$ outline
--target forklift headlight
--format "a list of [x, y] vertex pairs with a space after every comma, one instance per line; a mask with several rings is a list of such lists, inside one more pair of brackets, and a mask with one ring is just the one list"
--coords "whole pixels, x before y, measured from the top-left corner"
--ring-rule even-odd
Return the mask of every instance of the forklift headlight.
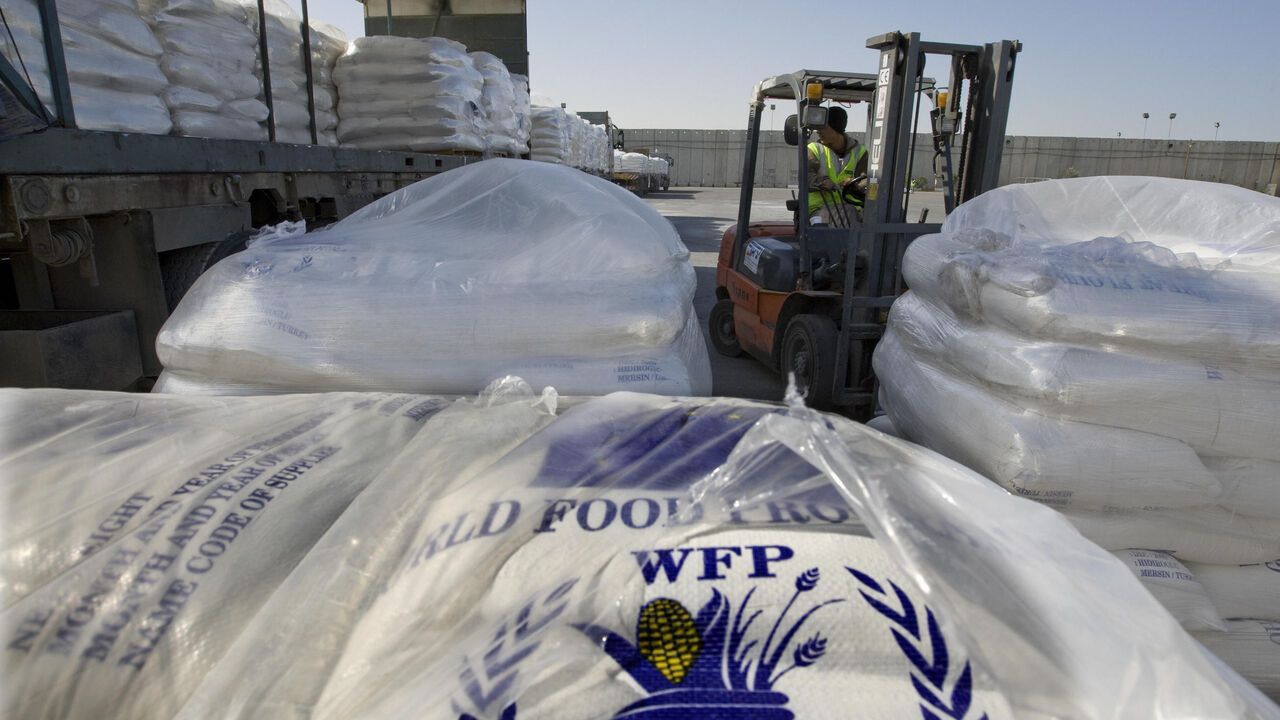
[[817, 130], [827, 125], [828, 119], [828, 108], [816, 105], [808, 105], [803, 108], [801, 116], [801, 125], [805, 128], [811, 130]]

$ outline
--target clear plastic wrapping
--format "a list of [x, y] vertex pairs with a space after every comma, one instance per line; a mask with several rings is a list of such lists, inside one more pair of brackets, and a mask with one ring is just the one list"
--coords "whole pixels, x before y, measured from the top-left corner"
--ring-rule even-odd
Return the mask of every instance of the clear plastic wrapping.
[[[1280, 551], [1280, 471], [1275, 440], [1280, 429], [1280, 200], [1232, 186], [1157, 178], [1101, 177], [1004, 187], [963, 204], [946, 220], [940, 233], [915, 240], [904, 258], [904, 275], [911, 291], [895, 303], [875, 362], [887, 411], [903, 436], [957, 458], [1003, 485], [1068, 511], [1084, 534], [1108, 549], [1140, 548], [1170, 551], [1182, 560], [1224, 564], [1268, 561]], [[1027, 493], [1029, 475], [1048, 488], [1089, 489], [1069, 495]]]
[[[2, 611], [7, 716], [167, 718], [554, 717], [563, 719], [708, 713], [733, 707], [734, 717], [826, 717], [834, 707], [890, 718], [944, 712], [954, 717], [1273, 718], [1280, 712], [1233, 672], [1211, 661], [1118, 559], [1090, 544], [1048, 509], [1008, 495], [948, 460], [835, 416], [741, 400], [666, 398], [626, 393], [590, 400], [538, 395], [509, 377], [472, 399], [349, 394], [220, 399], [57, 391], [0, 391], [6, 437], [0, 467], [59, 480], [63, 487], [5, 481], [6, 494], [94, 491], [107, 496], [69, 520], [38, 503], [28, 524], [46, 516], [71, 527], [31, 545], [25, 555], [64, 554], [101, 529], [114, 535]], [[66, 641], [89, 654], [48, 651]], [[79, 622], [79, 636], [56, 632]]]
[[537, 163], [495, 159], [453, 170], [398, 191], [317, 232], [266, 239], [214, 267], [197, 281], [162, 329], [156, 346], [167, 371], [224, 385], [305, 390], [394, 389], [428, 392], [476, 392], [496, 377], [514, 373], [539, 386], [550, 385], [565, 393], [596, 395], [627, 388], [673, 395], [706, 394], [710, 389], [709, 359], [691, 306], [695, 281], [687, 250], [670, 224], [642, 201], [614, 185], [577, 172]]
[[[1141, 431], [1178, 439], [1206, 454], [1280, 459], [1276, 438], [1280, 436], [1280, 377], [1267, 377], [1232, 367], [1166, 354], [1142, 354], [1105, 345], [1085, 345], [1029, 338], [974, 320], [963, 320], [912, 291], [895, 302], [890, 321], [898, 338], [917, 356], [1010, 402], [1052, 417]], [[1275, 492], [1280, 495], [1280, 482], [1275, 482]]]
[[1065, 510], [1099, 510], [1109, 508], [1190, 507], [1208, 504], [1221, 493], [1221, 486], [1188, 445], [1164, 436], [1048, 417], [1020, 407], [943, 371], [907, 350], [892, 324], [877, 347], [874, 364], [885, 408], [903, 436], [952, 457], [1019, 494]]
[[1274, 377], [1280, 374], [1280, 200], [1229, 185], [1158, 178], [1103, 177], [1004, 187], [965, 204], [948, 218], [941, 233], [914, 242], [904, 262], [904, 274], [913, 291], [968, 316], [1039, 339], [1095, 345], [1106, 343], [1151, 354], [1174, 355], [1245, 368]]
[[1196, 633], [1195, 637], [1218, 658], [1273, 699], [1280, 698], [1280, 673], [1276, 673], [1280, 663], [1280, 623], [1247, 619], [1227, 621], [1228, 630], [1223, 633], [1209, 631]]
[[477, 68], [484, 77], [481, 107], [483, 111], [486, 152], [492, 154], [517, 155], [523, 152], [518, 141], [515, 90], [511, 76], [504, 63], [495, 55], [485, 52], [471, 52]]

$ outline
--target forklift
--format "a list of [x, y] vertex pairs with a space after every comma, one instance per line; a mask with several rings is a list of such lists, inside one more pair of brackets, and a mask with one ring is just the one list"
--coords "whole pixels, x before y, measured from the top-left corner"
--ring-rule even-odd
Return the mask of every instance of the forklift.
[[[908, 222], [910, 172], [922, 97], [928, 97], [935, 165], [948, 214], [959, 204], [997, 186], [1015, 59], [1022, 46], [1016, 41], [969, 45], [921, 41], [919, 34], [893, 32], [869, 38], [866, 47], [880, 51], [878, 71], [873, 74], [803, 70], [764, 79], [755, 87], [750, 108], [737, 224], [724, 231], [716, 271], [716, 301], [709, 318], [709, 334], [714, 349], [731, 358], [747, 353], [786, 376], [791, 376], [808, 406], [838, 411], [864, 422], [876, 413], [878, 387], [870, 362], [894, 299], [905, 291], [901, 268], [905, 249], [914, 238], [941, 231], [940, 223]], [[867, 181], [861, 216], [847, 228], [821, 224], [808, 213], [807, 146], [827, 122], [830, 102], [848, 105], [867, 102]], [[767, 101], [794, 100], [797, 112], [784, 123], [784, 141], [797, 149], [798, 197], [786, 202], [794, 221], [752, 223], [750, 215], [763, 111]], [[950, 81], [944, 89], [922, 74], [929, 55], [943, 55], [950, 64]]]

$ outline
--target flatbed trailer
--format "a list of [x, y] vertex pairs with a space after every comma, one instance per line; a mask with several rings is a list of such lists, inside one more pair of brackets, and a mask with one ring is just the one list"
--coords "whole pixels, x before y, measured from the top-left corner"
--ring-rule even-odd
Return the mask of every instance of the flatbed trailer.
[[0, 355], [0, 385], [72, 387], [100, 389], [143, 389], [161, 370], [155, 351], [155, 336], [180, 297], [203, 270], [242, 246], [255, 229], [293, 219], [314, 228], [336, 221], [377, 198], [422, 179], [480, 159], [478, 155], [415, 153], [265, 142], [106, 132], [53, 127], [0, 140]]

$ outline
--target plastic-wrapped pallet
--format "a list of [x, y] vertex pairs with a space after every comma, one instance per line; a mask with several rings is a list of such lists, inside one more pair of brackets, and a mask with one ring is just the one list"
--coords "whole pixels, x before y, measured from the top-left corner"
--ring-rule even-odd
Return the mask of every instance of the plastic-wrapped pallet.
[[[63, 0], [57, 6], [73, 111], [78, 127], [92, 130], [168, 134], [172, 127], [169, 111], [160, 97], [170, 83], [159, 65], [163, 49], [150, 28], [142, 18], [136, 0]], [[41, 20], [35, 0], [12, 0], [4, 3], [6, 30], [0, 36], [0, 53], [31, 82], [38, 97], [52, 111], [54, 104], [44, 50]]]
[[[508, 378], [478, 398], [446, 403], [431, 397], [337, 394], [260, 398], [170, 398], [62, 391], [0, 391], [0, 466], [49, 480], [4, 483], [29, 529], [47, 520], [74, 532], [49, 532], [14, 557], [75, 557], [85, 534], [99, 546], [2, 611], [5, 716], [62, 718], [423, 717], [664, 717], [721, 714], [755, 718], [826, 717], [833, 706], [877, 716], [1152, 718], [1280, 718], [1278, 710], [1232, 671], [1212, 663], [1117, 559], [1086, 542], [1049, 510], [1008, 495], [951, 462], [833, 416], [738, 400], [679, 400], [626, 393], [567, 405]], [[86, 487], [106, 496], [71, 520], [61, 515], [62, 502]]]
[[173, 133], [179, 135], [228, 139], [267, 140], [268, 134], [263, 122], [268, 117], [268, 107], [261, 101], [262, 86], [258, 36], [255, 31], [257, 11], [235, 0], [141, 0], [142, 9], [165, 50], [160, 64], [170, 83], [162, 96], [173, 119]]
[[[904, 436], [958, 458], [1005, 486], [1068, 511], [1087, 536], [1112, 550], [1137, 547], [1171, 551], [1181, 560], [1225, 564], [1267, 561], [1280, 552], [1280, 474], [1275, 441], [1280, 428], [1280, 244], [1280, 201], [1232, 186], [1155, 178], [1110, 177], [1048, 182], [997, 189], [957, 208], [938, 234], [920, 238], [908, 249], [903, 272], [911, 291], [896, 303], [875, 361], [887, 410]], [[973, 420], [957, 424], [951, 410]]]
[[443, 38], [414, 38], [378, 36], [355, 39], [346, 54], [338, 58], [333, 73], [338, 92], [338, 137], [341, 144], [364, 148], [416, 151], [450, 151], [483, 152], [485, 145], [484, 135], [478, 124], [480, 120], [484, 78], [462, 44]]
[[529, 153], [531, 126], [531, 113], [532, 109], [528, 78], [526, 75], [510, 73], [513, 87], [513, 111], [516, 123], [516, 133], [515, 138], [517, 151], [521, 154]]
[[77, 391], [0, 389], [0, 462], [5, 522], [0, 527], [4, 693], [0, 714], [12, 718], [170, 717], [289, 573], [354, 499], [448, 401], [420, 396], [333, 393], [270, 398], [188, 398]]
[[[951, 717], [1276, 717], [1279, 712], [1231, 672], [1214, 666], [1119, 561], [1085, 542], [1053, 514], [1005, 494], [939, 457], [861, 430], [846, 421], [733, 400], [684, 401], [620, 394], [573, 407], [535, 434], [506, 439], [483, 416], [442, 415], [430, 426], [467, 445], [446, 453], [445, 435], [421, 452], [404, 452], [333, 527], [192, 696], [178, 718], [298, 715], [314, 718], [414, 717], [703, 717], [715, 712], [758, 718], [823, 717], [854, 704], [867, 716], [899, 717], [942, 706]], [[936, 549], [959, 538], [969, 546], [963, 558]], [[806, 461], [828, 468], [845, 498]]]
[[[673, 395], [702, 395], [710, 391], [709, 361], [692, 306], [695, 279], [688, 252], [671, 225], [645, 203], [615, 185], [563, 167], [494, 158], [432, 177], [388, 196], [321, 231], [260, 241], [207, 272], [191, 289], [160, 332], [157, 349], [167, 373], [191, 387], [207, 381], [212, 392], [231, 384], [278, 390], [391, 389], [422, 392], [473, 393], [504, 374], [518, 374], [539, 387], [550, 385], [565, 393], [596, 395], [627, 388]], [[163, 377], [158, 389], [172, 389]]]
[[482, 97], [483, 125], [486, 153], [513, 156], [521, 153], [517, 137], [518, 131], [516, 113], [515, 91], [511, 76], [504, 63], [495, 55], [485, 52], [471, 52], [471, 56], [484, 79]]
[[530, 159], [541, 162], [573, 166], [572, 149], [572, 119], [565, 110], [555, 107], [533, 106], [530, 113], [531, 127], [529, 144], [530, 148]]

